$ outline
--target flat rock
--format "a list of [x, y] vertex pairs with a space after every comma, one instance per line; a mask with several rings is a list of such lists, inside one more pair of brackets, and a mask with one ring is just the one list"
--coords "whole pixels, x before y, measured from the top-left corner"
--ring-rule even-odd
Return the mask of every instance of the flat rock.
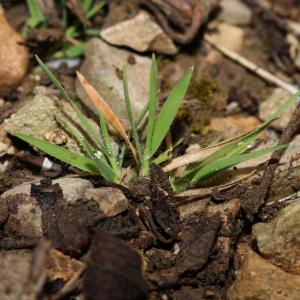
[[164, 32], [161, 28], [151, 17], [148, 13], [144, 11], [140, 11], [137, 15], [132, 18], [118, 23], [101, 31], [101, 36], [104, 40], [113, 45], [121, 46], [125, 46], [140, 52], [151, 51], [157, 52], [165, 54], [175, 54], [177, 51], [177, 49], [173, 42]]
[[32, 256], [29, 250], [13, 250], [9, 251], [0, 251], [0, 283], [1, 281], [0, 290], [0, 300], [20, 300], [25, 288], [29, 274], [30, 273]]
[[280, 211], [277, 217], [271, 223], [258, 223], [253, 226], [252, 231], [252, 237], [256, 240], [259, 250], [263, 255], [284, 268], [300, 275], [300, 245], [299, 241], [300, 229], [300, 220], [299, 216], [300, 212], [300, 201], [297, 201], [289, 205]]
[[[128, 83], [134, 117], [137, 117], [138, 113], [142, 110], [148, 99], [148, 91], [151, 61], [148, 57], [143, 57], [128, 51], [116, 48], [109, 45], [97, 38], [93, 38], [88, 43], [85, 55], [85, 59], [80, 69], [80, 71], [111, 107], [126, 128], [129, 129], [129, 123], [126, 110], [123, 89], [122, 72], [124, 65], [128, 64]], [[97, 114], [96, 109], [89, 99], [78, 80], [76, 82], [76, 92], [85, 105]]]
[[[61, 178], [51, 181], [55, 184], [58, 183], [63, 193], [64, 198], [67, 202], [74, 203], [79, 199], [83, 198], [85, 190], [93, 188], [93, 186], [91, 182], [85, 179], [77, 178], [76, 177], [72, 178], [64, 177], [66, 178]], [[27, 182], [17, 186], [3, 193], [0, 197], [0, 199], [19, 194], [23, 194], [30, 195], [31, 185], [33, 183], [37, 183], [40, 181], [38, 180], [30, 182]]]
[[9, 88], [17, 86], [23, 79], [27, 72], [29, 61], [29, 53], [28, 48], [20, 44], [25, 41], [22, 38], [10, 25], [5, 18], [4, 11], [0, 5], [0, 39], [1, 43], [0, 52], [0, 95], [5, 95], [9, 89]]
[[47, 135], [59, 131], [63, 133], [66, 137], [65, 147], [76, 152], [80, 152], [80, 149], [76, 142], [69, 136], [67, 132], [62, 129], [58, 124], [55, 119], [55, 114], [59, 114], [61, 111], [59, 107], [56, 104], [57, 99], [53, 97], [38, 94], [24, 103], [24, 105], [15, 113], [9, 118], [5, 120], [5, 128], [6, 132], [11, 133], [19, 133], [32, 136], [33, 137], [41, 139], [45, 139]]
[[[275, 88], [274, 90], [268, 99], [260, 104], [259, 109], [259, 118], [265, 121], [288, 99], [291, 95], [291, 94], [284, 90], [280, 88]], [[278, 130], [282, 130], [285, 128], [289, 121], [294, 109], [295, 109], [295, 106], [291, 106], [288, 110], [281, 115], [281, 117], [270, 124], [270, 127], [274, 128]]]
[[230, 24], [235, 25], [247, 25], [250, 23], [252, 16], [252, 12], [249, 7], [242, 2], [238, 0], [222, 0], [220, 4], [221, 10], [221, 12], [219, 18], [223, 21]]
[[112, 217], [122, 212], [128, 208], [128, 201], [126, 197], [123, 193], [123, 192], [118, 189], [110, 187], [103, 187], [99, 188], [86, 189], [83, 197], [87, 200], [93, 200], [97, 202], [99, 206], [100, 211], [106, 216], [108, 217]]
[[237, 277], [230, 289], [228, 295], [228, 300], [296, 300], [300, 299], [300, 276], [287, 273], [278, 267], [270, 263], [252, 251], [248, 251], [244, 258], [241, 268], [238, 273]]
[[251, 116], [244, 116], [234, 115], [236, 116], [220, 117], [215, 117], [211, 118], [210, 123], [210, 129], [214, 131], [216, 131], [222, 133], [223, 137], [225, 140], [230, 139], [249, 131], [254, 129], [260, 125], [261, 124], [260, 120], [255, 117]]
[[225, 47], [233, 51], [238, 53], [242, 51], [241, 50], [243, 45], [244, 34], [245, 36], [244, 30], [240, 27], [225, 23], [226, 22], [222, 22], [216, 27], [216, 32], [209, 34], [210, 38], [216, 43]]

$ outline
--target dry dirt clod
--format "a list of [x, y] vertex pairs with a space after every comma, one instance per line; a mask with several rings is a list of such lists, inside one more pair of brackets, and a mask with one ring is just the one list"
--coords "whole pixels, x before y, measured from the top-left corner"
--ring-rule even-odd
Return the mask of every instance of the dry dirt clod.
[[0, 39], [1, 43], [0, 52], [0, 94], [5, 95], [9, 89], [18, 85], [22, 80], [26, 74], [29, 62], [29, 53], [27, 48], [21, 44], [23, 41], [22, 37], [10, 26], [5, 17], [4, 11], [0, 5]]
[[247, 299], [256, 300], [298, 300], [300, 297], [300, 276], [292, 275], [273, 265], [258, 255], [254, 251], [249, 250], [244, 259], [241, 269], [240, 269], [236, 280], [229, 290], [228, 297], [229, 300], [249, 300]]
[[89, 189], [85, 190], [84, 197], [85, 199], [89, 200], [93, 200], [97, 202], [100, 210], [104, 216], [111, 217], [116, 216], [116, 215], [121, 213], [128, 208], [128, 201], [126, 197], [123, 192], [118, 189], [110, 187], [100, 187], [102, 188], [97, 188]]
[[87, 300], [128, 300], [144, 300], [148, 299], [148, 286], [142, 275], [142, 262], [139, 254], [130, 248], [126, 243], [104, 231], [98, 231], [94, 238], [91, 248], [91, 252], [90, 257], [86, 271], [84, 283], [84, 292]]

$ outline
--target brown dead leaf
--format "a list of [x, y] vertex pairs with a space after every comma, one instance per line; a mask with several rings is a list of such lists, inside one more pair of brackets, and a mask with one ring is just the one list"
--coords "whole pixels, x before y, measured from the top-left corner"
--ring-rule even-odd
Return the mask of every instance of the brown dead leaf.
[[99, 94], [96, 90], [79, 71], [76, 71], [77, 76], [81, 84], [85, 90], [91, 101], [96, 107], [103, 115], [108, 123], [110, 123], [120, 135], [126, 142], [130, 148], [134, 156], [136, 163], [138, 163], [137, 154], [136, 150], [132, 143], [130, 141], [128, 135], [127, 135], [125, 130], [119, 119], [115, 114], [107, 103]]

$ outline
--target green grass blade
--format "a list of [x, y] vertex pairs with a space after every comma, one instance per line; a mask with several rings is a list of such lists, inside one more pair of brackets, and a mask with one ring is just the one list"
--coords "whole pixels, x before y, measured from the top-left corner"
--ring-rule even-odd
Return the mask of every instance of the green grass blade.
[[118, 183], [119, 182], [119, 178], [115, 171], [109, 166], [103, 158], [103, 156], [102, 152], [98, 151], [91, 146], [86, 140], [83, 140], [83, 142], [89, 154], [89, 155], [93, 160], [96, 165], [97, 165], [98, 171], [107, 181], [112, 182]]
[[151, 149], [154, 127], [156, 117], [157, 95], [157, 83], [158, 77], [157, 72], [157, 66], [155, 58], [155, 56], [153, 53], [152, 57], [152, 61], [150, 77], [149, 99], [148, 106], [149, 106], [148, 121], [146, 135], [146, 142], [145, 151], [143, 159], [144, 161], [148, 161], [150, 159], [148, 156], [151, 150]]
[[112, 167], [115, 171], [115, 172], [119, 174], [120, 172], [121, 167], [118, 165], [117, 160], [112, 147], [112, 141], [110, 136], [108, 132], [106, 121], [104, 117], [99, 110], [99, 116], [100, 126], [106, 148], [108, 155], [107, 157]]
[[209, 156], [203, 161], [202, 165], [205, 165], [220, 158], [225, 157], [229, 157], [235, 155], [240, 154], [244, 152], [252, 146], [254, 142], [263, 131], [267, 129], [270, 124], [274, 119], [275, 118], [273, 118], [265, 122], [260, 126], [246, 135], [241, 137], [226, 145]]
[[37, 0], [27, 0], [27, 6], [29, 11], [30, 17], [27, 23], [28, 23], [29, 26], [34, 28], [38, 26], [40, 24], [46, 22], [46, 19], [43, 13]]
[[84, 54], [86, 46], [86, 43], [82, 42], [81, 43], [74, 45], [69, 45], [65, 48], [61, 50], [55, 52], [52, 57], [55, 58], [61, 58], [63, 57], [72, 58], [80, 56]]
[[146, 115], [148, 111], [149, 107], [149, 102], [147, 102], [144, 106], [138, 117], [136, 118], [135, 123], [136, 128], [138, 128], [141, 124], [141, 123]]
[[93, 2], [93, 0], [83, 0], [82, 3], [82, 5], [84, 12], [85, 13], [91, 9]]
[[128, 81], [127, 70], [126, 65], [123, 70], [123, 84], [124, 94], [127, 112], [128, 118], [131, 126], [131, 130], [132, 134], [134, 140], [138, 155], [140, 160], [142, 159], [142, 153], [141, 146], [138, 135], [137, 130], [137, 128], [134, 121], [132, 111], [130, 97], [129, 98]]
[[226, 158], [222, 158], [216, 161], [214, 161], [206, 165], [199, 170], [194, 176], [191, 182], [191, 184], [192, 184], [210, 176], [211, 175], [242, 162], [259, 157], [277, 150], [279, 150], [287, 147], [287, 145], [278, 145], [276, 146], [244, 154], [237, 155]]
[[25, 135], [21, 134], [15, 134], [17, 133], [11, 134], [35, 147], [51, 156], [55, 157], [55, 158], [73, 166], [86, 172], [99, 174], [98, 169], [94, 161], [76, 153], [70, 151], [66, 149], [42, 140]]
[[37, 61], [41, 67], [43, 71], [48, 77], [52, 82], [56, 88], [60, 91], [63, 96], [71, 105], [79, 119], [83, 128], [94, 142], [97, 145], [102, 146], [101, 141], [101, 137], [96, 132], [96, 131], [91, 125], [89, 121], [72, 99], [62, 85], [55, 76], [50, 70], [42, 61], [36, 54], [35, 56]]
[[[98, 169], [98, 173], [104, 177], [107, 181], [113, 182], [117, 182], [118, 180], [118, 175], [108, 164], [103, 154], [103, 152], [107, 153], [107, 152], [106, 148], [105, 151], [100, 151], [94, 148], [86, 139], [76, 127], [71, 124], [68, 120], [63, 117], [59, 115], [55, 115], [57, 120], [62, 126], [64, 128], [75, 138], [81, 147], [95, 163]], [[109, 156], [109, 154], [106, 155]]]
[[105, 4], [105, 1], [101, 1], [97, 3], [91, 8], [87, 11], [86, 10], [85, 16], [88, 20], [89, 19], [96, 15], [97, 13], [101, 11]]
[[160, 112], [156, 121], [152, 139], [151, 152], [150, 150], [149, 156], [152, 157], [158, 149], [165, 137], [167, 133], [171, 126], [171, 125], [175, 118], [178, 110], [182, 102], [188, 87], [193, 71], [193, 67], [191, 67], [184, 75], [171, 92], [162, 108], [161, 112]]

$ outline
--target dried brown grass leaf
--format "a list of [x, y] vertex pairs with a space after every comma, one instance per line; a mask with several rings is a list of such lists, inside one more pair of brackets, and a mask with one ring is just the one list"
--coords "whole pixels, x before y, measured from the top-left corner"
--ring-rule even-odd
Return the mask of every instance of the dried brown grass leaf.
[[108, 123], [112, 125], [119, 134], [126, 142], [130, 148], [132, 152], [136, 162], [138, 163], [137, 153], [135, 148], [131, 142], [130, 141], [128, 135], [127, 135], [125, 130], [119, 119], [115, 114], [107, 103], [99, 94], [96, 90], [88, 81], [79, 71], [76, 71], [77, 76], [81, 84], [85, 90], [91, 101], [94, 105], [102, 114], [105, 118]]

